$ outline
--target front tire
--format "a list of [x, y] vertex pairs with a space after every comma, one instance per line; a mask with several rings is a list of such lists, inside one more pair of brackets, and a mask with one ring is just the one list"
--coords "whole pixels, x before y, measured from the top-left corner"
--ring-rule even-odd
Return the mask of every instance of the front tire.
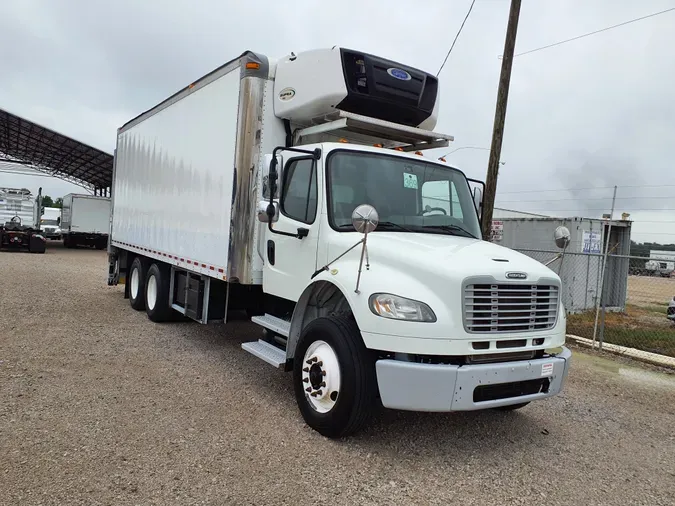
[[140, 311], [145, 310], [145, 286], [147, 263], [142, 258], [137, 256], [134, 259], [131, 265], [129, 273], [129, 299], [131, 307], [135, 310]]
[[145, 285], [145, 299], [146, 313], [151, 321], [159, 323], [168, 321], [173, 319], [173, 311], [169, 304], [169, 279], [170, 273], [168, 269], [161, 267], [157, 264], [153, 263], [148, 270]]
[[344, 437], [355, 433], [365, 426], [369, 419], [375, 402], [376, 382], [374, 362], [369, 351], [365, 346], [356, 323], [351, 315], [319, 318], [309, 323], [302, 332], [295, 354], [293, 377], [296, 399], [301, 413], [306, 423], [321, 434], [330, 438]]

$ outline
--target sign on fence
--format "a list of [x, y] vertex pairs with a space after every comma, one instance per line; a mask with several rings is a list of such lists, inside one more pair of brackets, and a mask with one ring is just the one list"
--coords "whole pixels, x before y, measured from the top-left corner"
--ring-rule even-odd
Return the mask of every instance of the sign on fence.
[[502, 241], [503, 237], [504, 222], [500, 220], [493, 220], [491, 224], [491, 233], [490, 242], [498, 241]]
[[592, 254], [601, 254], [601, 243], [602, 235], [600, 231], [583, 231], [583, 235], [582, 252]]

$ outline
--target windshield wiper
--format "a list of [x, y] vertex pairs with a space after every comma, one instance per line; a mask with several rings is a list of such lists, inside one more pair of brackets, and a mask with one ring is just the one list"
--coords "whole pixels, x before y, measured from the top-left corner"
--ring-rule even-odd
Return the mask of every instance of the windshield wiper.
[[[449, 232], [454, 235], [461, 235], [472, 238], [477, 239], [476, 237], [464, 228], [457, 225], [425, 225], [421, 228], [428, 229], [435, 229], [444, 231]], [[460, 234], [454, 234], [458, 232]]]
[[403, 231], [408, 232], [412, 232], [414, 231], [402, 225], [393, 222], [387, 221], [380, 221], [378, 224], [377, 229], [385, 229], [390, 228], [388, 229], [394, 228]]
[[[415, 232], [412, 230], [402, 225], [393, 222], [387, 221], [379, 221], [378, 225], [376, 230], [397, 229], [406, 232]], [[353, 230], [353, 224], [344, 224], [338, 226], [338, 229], [346, 229], [348, 228]]]

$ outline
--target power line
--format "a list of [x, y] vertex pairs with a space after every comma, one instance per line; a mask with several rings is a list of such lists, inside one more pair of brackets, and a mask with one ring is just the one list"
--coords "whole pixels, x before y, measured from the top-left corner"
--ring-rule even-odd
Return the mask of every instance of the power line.
[[654, 232], [643, 232], [631, 230], [631, 236], [638, 235], [660, 235], [671, 236], [675, 236], [675, 231], [674, 233]]
[[[542, 212], [554, 213], [557, 212], [588, 212], [592, 211], [601, 212], [607, 212], [610, 210], [607, 208], [599, 208], [577, 209], [552, 209], [549, 208], [545, 209], [537, 209], [517, 210], [513, 210], [517, 212], [533, 213], [537, 211]], [[632, 212], [655, 211], [666, 211], [671, 212], [675, 211], [675, 208], [649, 208], [631, 209], [627, 209], [621, 208], [620, 210], [623, 212]]]
[[463, 21], [462, 22], [460, 27], [454, 39], [450, 48], [447, 53], [445, 58], [436, 75], [437, 78], [443, 69], [456, 43], [471, 12], [475, 3], [475, 0], [472, 0], [472, 2]]
[[573, 41], [610, 30], [616, 28], [650, 18], [670, 12], [675, 10], [675, 7], [630, 20], [614, 25], [567, 39], [520, 53], [519, 53], [514, 56], [521, 56], [553, 47]]
[[[544, 190], [540, 189], [534, 190], [524, 190], [504, 192], [500, 192], [501, 195], [510, 194], [535, 193], [552, 192], [570, 192], [592, 190], [614, 189], [614, 186], [608, 186], [604, 187], [596, 187], [574, 188], [564, 188]], [[619, 189], [626, 188], [626, 189], [645, 188], [664, 188], [675, 187], [675, 185], [626, 185], [624, 186], [618, 186]]]
[[[586, 201], [601, 200], [611, 200], [613, 197], [594, 197], [590, 198], [584, 197], [578, 197], [576, 198], [552, 199], [522, 200], [507, 200], [499, 201], [499, 204], [508, 203], [522, 203], [545, 202], [551, 202], [574, 201], [582, 200]], [[645, 196], [643, 197], [616, 197], [616, 200], [641, 200], [664, 199], [675, 199], [675, 196]]]

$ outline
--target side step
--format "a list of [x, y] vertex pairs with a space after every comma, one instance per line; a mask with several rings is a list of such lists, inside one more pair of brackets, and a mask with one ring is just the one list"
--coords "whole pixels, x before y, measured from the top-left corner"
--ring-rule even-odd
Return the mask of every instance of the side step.
[[286, 362], [286, 355], [284, 351], [262, 340], [258, 340], [257, 342], [249, 342], [241, 344], [241, 348], [277, 368], [282, 368]]
[[257, 324], [276, 333], [285, 337], [288, 337], [290, 332], [290, 322], [277, 317], [270, 314], [266, 314], [262, 316], [255, 316], [251, 318], [252, 322]]

